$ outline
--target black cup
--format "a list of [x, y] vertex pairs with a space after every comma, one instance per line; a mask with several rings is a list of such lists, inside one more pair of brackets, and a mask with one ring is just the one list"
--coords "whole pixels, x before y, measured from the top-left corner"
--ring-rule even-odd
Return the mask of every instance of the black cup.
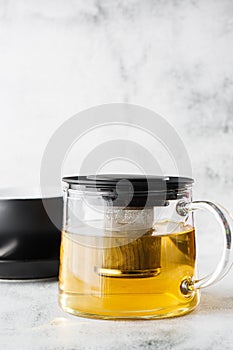
[[[59, 262], [60, 238], [61, 237], [60, 228], [62, 224], [62, 197], [58, 197], [42, 198], [26, 198], [11, 198], [2, 196], [0, 191], [0, 279], [27, 279], [48, 278], [58, 276]], [[53, 224], [48, 216], [43, 204], [44, 200], [52, 210], [57, 226]]]

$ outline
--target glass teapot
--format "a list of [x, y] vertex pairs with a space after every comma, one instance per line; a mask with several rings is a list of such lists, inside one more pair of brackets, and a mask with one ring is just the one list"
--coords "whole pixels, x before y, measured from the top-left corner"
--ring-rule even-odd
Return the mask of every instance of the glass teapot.
[[[192, 201], [192, 189], [193, 179], [181, 177], [165, 177], [134, 175], [108, 175], [64, 177], [64, 211], [59, 280], [59, 301], [62, 308], [69, 313], [87, 317], [111, 319], [143, 319], [171, 317], [186, 314], [195, 308], [199, 302], [199, 291], [201, 287], [206, 287], [223, 277], [230, 267], [231, 238], [232, 220], [227, 211], [210, 202]], [[196, 267], [195, 227], [193, 213], [197, 208], [214, 212], [216, 219], [222, 223], [222, 233], [224, 237], [224, 245], [222, 255], [215, 271], [206, 277], [198, 279]]]

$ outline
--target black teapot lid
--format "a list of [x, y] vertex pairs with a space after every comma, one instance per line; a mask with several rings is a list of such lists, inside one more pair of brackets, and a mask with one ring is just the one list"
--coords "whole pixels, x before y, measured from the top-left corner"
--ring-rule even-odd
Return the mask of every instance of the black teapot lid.
[[149, 176], [133, 174], [103, 174], [99, 175], [88, 175], [65, 177], [62, 180], [67, 184], [68, 188], [89, 191], [95, 190], [102, 194], [103, 198], [113, 200], [113, 204], [118, 205], [124, 205], [128, 198], [131, 194], [131, 199], [127, 206], [132, 207], [145, 206], [145, 204], [154, 206], [155, 205], [166, 205], [166, 201], [177, 199], [181, 193], [189, 188], [194, 181], [192, 178], [185, 177], [165, 176], [147, 175]]

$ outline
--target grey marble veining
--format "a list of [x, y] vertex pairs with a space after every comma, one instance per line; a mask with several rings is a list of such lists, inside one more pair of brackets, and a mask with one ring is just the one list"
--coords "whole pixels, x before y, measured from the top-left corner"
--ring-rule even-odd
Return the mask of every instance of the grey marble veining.
[[[49, 282], [19, 283], [12, 283], [1, 282], [0, 287], [1, 298], [0, 305], [0, 322], [1, 326], [0, 333], [1, 347], [8, 350], [19, 348], [29, 350], [46, 349], [50, 350], [93, 349], [107, 349], [116, 350], [120, 348], [129, 349], [157, 349], [161, 350], [174, 349], [180, 350], [185, 349], [205, 350], [212, 349], [232, 349], [232, 336], [233, 302], [232, 284], [233, 272], [231, 271], [229, 275], [217, 285], [203, 291], [200, 304], [196, 311], [182, 317], [164, 320], [144, 321], [110, 321], [85, 319], [66, 314], [60, 309], [57, 303], [57, 281]], [[207, 267], [211, 268], [207, 261]]]
[[[224, 203], [228, 205], [228, 199], [223, 196], [228, 185], [232, 186], [233, 155], [231, 151], [233, 144], [233, 125], [232, 108], [233, 92], [232, 44], [233, 37], [232, 0], [212, 1], [95, 1], [91, 0], [83, 2], [67, 1], [19, 1], [1, 0], [0, 5], [0, 42], [1, 56], [0, 75], [2, 132], [0, 141], [2, 149], [8, 149], [0, 155], [2, 170], [0, 177], [1, 183], [5, 185], [14, 178], [14, 182], [20, 185], [26, 181], [33, 185], [39, 182], [40, 161], [46, 144], [54, 131], [65, 120], [81, 110], [97, 104], [113, 102], [126, 102], [138, 104], [153, 109], [165, 117], [176, 129], [184, 141], [192, 161], [195, 176], [202, 185], [198, 192], [201, 197], [208, 181], [218, 180]], [[205, 149], [204, 155], [200, 150]]]

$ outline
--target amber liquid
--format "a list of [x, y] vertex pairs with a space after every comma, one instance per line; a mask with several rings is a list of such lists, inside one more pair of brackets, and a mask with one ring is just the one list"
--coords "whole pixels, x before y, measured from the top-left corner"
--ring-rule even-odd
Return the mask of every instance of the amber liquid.
[[61, 306], [65, 311], [82, 316], [100, 318], [162, 318], [182, 315], [194, 309], [198, 303], [199, 297], [197, 290], [187, 295], [182, 294], [180, 286], [183, 280], [193, 278], [195, 274], [195, 233], [193, 227], [176, 224], [176, 231], [168, 234], [164, 232], [168, 226], [168, 221], [157, 225], [155, 232], [149, 232], [142, 237], [129, 242], [119, 237], [95, 237], [66, 232], [62, 233], [61, 256], [61, 261], [59, 279], [59, 301]]

